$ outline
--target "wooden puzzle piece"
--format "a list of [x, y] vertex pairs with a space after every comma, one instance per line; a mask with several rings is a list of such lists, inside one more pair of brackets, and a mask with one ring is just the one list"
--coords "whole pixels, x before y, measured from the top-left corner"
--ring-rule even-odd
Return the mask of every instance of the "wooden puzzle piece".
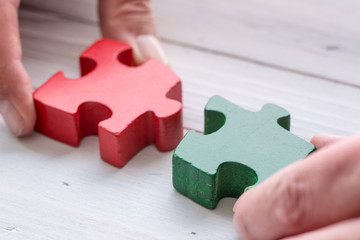
[[251, 112], [243, 109], [219, 96], [215, 96], [210, 99], [205, 108], [205, 135], [198, 134], [194, 131], [189, 131], [177, 147], [173, 155], [173, 184], [176, 190], [205, 207], [210, 208], [215, 208], [219, 200], [224, 197], [238, 197], [248, 188], [263, 181], [281, 168], [295, 161], [305, 157], [315, 149], [313, 145], [289, 132], [290, 124], [290, 114], [281, 107], [271, 104], [267, 104], [258, 112]]
[[81, 77], [77, 79], [67, 79], [62, 72], [56, 73], [43, 85], [35, 91], [34, 98], [37, 114], [36, 130], [52, 138], [77, 147], [84, 136], [98, 134], [101, 157], [107, 162], [118, 167], [124, 166], [136, 153], [153, 142], [160, 151], [167, 151], [176, 147], [183, 135], [182, 121], [181, 84], [180, 79], [171, 70], [156, 59], [151, 59], [139, 66], [133, 66], [132, 50], [130, 46], [124, 43], [108, 39], [101, 39], [84, 51], [80, 57]]

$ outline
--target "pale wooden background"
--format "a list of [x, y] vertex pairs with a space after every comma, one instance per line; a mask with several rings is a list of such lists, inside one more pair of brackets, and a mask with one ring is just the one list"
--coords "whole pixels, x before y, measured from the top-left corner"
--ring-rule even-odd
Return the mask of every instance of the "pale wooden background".
[[[285, 107], [292, 115], [292, 132], [308, 140], [315, 134], [320, 132], [347, 135], [360, 132], [360, 2], [356, 0], [272, 0], [222, 0], [154, 0], [153, 4], [159, 33], [174, 70], [182, 78], [184, 94], [184, 128], [203, 131], [203, 108], [210, 96], [219, 94], [240, 105], [251, 110], [259, 110], [264, 103], [271, 102]], [[36, 133], [24, 139], [15, 139], [0, 121], [0, 239], [11, 240], [52, 239], [237, 239], [232, 226], [232, 209], [235, 199], [223, 199], [216, 210], [205, 209], [179, 194], [173, 189], [171, 181], [171, 160], [172, 152], [160, 153], [151, 145], [135, 156], [123, 169], [118, 169], [103, 162], [99, 156], [97, 136], [86, 137], [79, 148], [73, 148]], [[92, 0], [72, 0], [56, 1], [24, 0], [20, 14], [21, 35], [24, 52], [24, 63], [31, 76], [34, 88], [39, 86], [56, 71], [63, 70], [68, 77], [78, 77], [78, 55], [90, 44], [100, 36], [97, 25], [96, 2]]]

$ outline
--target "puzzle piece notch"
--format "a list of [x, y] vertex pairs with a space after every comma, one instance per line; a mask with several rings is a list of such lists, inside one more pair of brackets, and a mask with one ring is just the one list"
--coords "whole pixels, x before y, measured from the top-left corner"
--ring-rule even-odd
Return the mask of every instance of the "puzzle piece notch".
[[218, 96], [213, 96], [205, 107], [205, 135], [198, 134], [194, 131], [189, 131], [185, 136], [176, 149], [173, 156], [173, 186], [181, 193], [198, 203], [208, 208], [215, 208], [219, 200], [224, 197], [238, 197], [249, 187], [261, 182], [281, 168], [307, 155], [314, 150], [314, 146], [289, 132], [290, 120], [290, 114], [282, 108], [272, 104], [267, 104], [258, 112], [250, 112], [239, 107]]
[[80, 55], [81, 77], [77, 79], [67, 79], [61, 71], [54, 75], [34, 93], [34, 100], [38, 115], [36, 130], [55, 139], [77, 147], [84, 136], [95, 134], [99, 135], [100, 154], [104, 160], [115, 166], [121, 167], [125, 165], [131, 157], [144, 147], [152, 143], [161, 151], [167, 151], [175, 148], [181, 139], [183, 134], [182, 122], [181, 85], [180, 79], [167, 67], [154, 58], [137, 67], [133, 66], [132, 52], [129, 45], [117, 41], [106, 39], [102, 39], [96, 42]]

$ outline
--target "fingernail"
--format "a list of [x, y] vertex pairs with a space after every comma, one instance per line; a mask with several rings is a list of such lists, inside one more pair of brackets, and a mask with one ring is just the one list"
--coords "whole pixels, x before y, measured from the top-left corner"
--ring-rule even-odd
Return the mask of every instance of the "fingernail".
[[21, 135], [24, 127], [24, 121], [23, 119], [12, 103], [8, 100], [1, 100], [0, 103], [0, 112], [4, 118], [5, 122], [10, 130], [14, 135], [19, 136]]
[[135, 57], [135, 61], [138, 65], [144, 62], [150, 58], [155, 58], [167, 65], [168, 61], [165, 53], [159, 41], [155, 36], [151, 35], [141, 35], [137, 37], [136, 36], [134, 49]]

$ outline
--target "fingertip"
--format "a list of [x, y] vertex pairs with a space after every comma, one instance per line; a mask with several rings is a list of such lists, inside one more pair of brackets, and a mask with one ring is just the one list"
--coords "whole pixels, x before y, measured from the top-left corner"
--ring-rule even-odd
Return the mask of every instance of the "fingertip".
[[20, 136], [22, 134], [24, 127], [24, 121], [23, 119], [12, 103], [8, 100], [3, 100], [1, 101], [0, 102], [0, 111], [6, 124], [11, 132], [16, 136]]
[[235, 204], [233, 209], [234, 213], [233, 220], [233, 225], [236, 232], [238, 236], [242, 239], [248, 239], [245, 229], [246, 229], [243, 224], [243, 222], [241, 218], [241, 213], [238, 207], [239, 205], [239, 199]]
[[136, 64], [138, 65], [143, 63], [149, 59], [151, 58], [155, 58], [159, 60], [165, 64], [166, 65], [168, 65], [168, 60], [166, 55], [159, 40], [153, 35], [149, 34], [145, 34], [147, 35], [140, 35], [136, 37], [134, 43], [133, 42], [134, 59]]
[[241, 239], [253, 239], [255, 236], [251, 233], [251, 229], [249, 229], [249, 223], [251, 226], [253, 211], [252, 213], [252, 208], [256, 207], [253, 200], [252, 199], [250, 192], [250, 190], [247, 190], [241, 195], [234, 205], [233, 209], [234, 213], [233, 220], [233, 225], [236, 232]]
[[20, 137], [30, 134], [34, 128], [36, 120], [36, 115], [32, 92], [33, 90], [29, 76], [20, 60], [15, 60], [10, 62], [6, 70], [2, 88], [0, 104], [0, 113], [9, 129], [15, 136]]
[[23, 137], [31, 134], [34, 130], [34, 129], [36, 122], [36, 114], [34, 105], [32, 104], [27, 110], [27, 114], [24, 114], [23, 127], [19, 135], [17, 136], [22, 137]]
[[249, 193], [250, 189], [245, 189], [243, 193], [240, 196], [235, 203], [233, 207], [233, 211], [234, 213], [237, 212], [237, 211], [241, 205], [241, 203], [243, 200], [244, 199], [245, 199], [248, 194], [248, 191]]
[[349, 138], [348, 137], [333, 135], [323, 134], [320, 134], [316, 135], [309, 141], [318, 149], [328, 146], [334, 143], [338, 142], [347, 138]]
[[22, 127], [21, 131], [20, 132], [17, 136], [20, 137], [22, 137], [30, 135], [32, 133], [33, 133], [35, 125], [36, 119], [35, 117], [31, 117], [28, 121], [24, 121]]
[[239, 201], [239, 198], [235, 203], [233, 207], [233, 211], [235, 214], [238, 207]]
[[314, 145], [316, 148], [320, 148], [321, 146], [321, 144], [320, 144], [324, 135], [322, 134], [318, 134], [314, 136], [313, 136], [310, 141], [310, 143]]
[[236, 211], [233, 218], [233, 225], [235, 230], [237, 234], [240, 238], [246, 240], [244, 239], [249, 239], [245, 236], [244, 231], [242, 225], [242, 223], [239, 216], [238, 212]]
[[35, 125], [36, 119], [35, 109], [34, 109], [32, 105], [28, 111], [28, 114], [23, 114], [15, 107], [13, 103], [12, 103], [8, 100], [3, 100], [1, 101], [0, 102], [0, 112], [5, 122], [9, 129], [15, 136], [19, 137], [23, 137], [32, 133]]

